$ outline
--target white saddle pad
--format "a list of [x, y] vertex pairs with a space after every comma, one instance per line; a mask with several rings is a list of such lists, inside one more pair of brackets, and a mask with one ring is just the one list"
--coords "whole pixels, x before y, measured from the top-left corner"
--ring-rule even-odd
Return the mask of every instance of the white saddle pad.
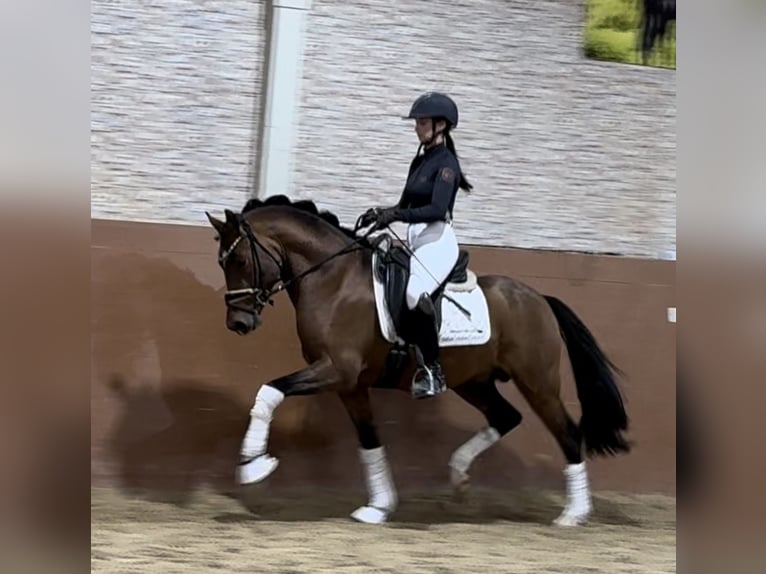
[[[483, 291], [478, 284], [475, 273], [469, 270], [466, 283], [455, 284], [447, 283], [441, 302], [442, 321], [439, 336], [439, 347], [482, 345], [489, 341], [491, 333], [487, 301]], [[385, 300], [384, 286], [374, 273], [377, 252], [373, 256], [373, 283], [376, 306], [382, 334], [387, 341], [392, 343], [404, 341], [397, 334]], [[457, 303], [470, 313], [469, 317], [449, 299], [454, 299]]]

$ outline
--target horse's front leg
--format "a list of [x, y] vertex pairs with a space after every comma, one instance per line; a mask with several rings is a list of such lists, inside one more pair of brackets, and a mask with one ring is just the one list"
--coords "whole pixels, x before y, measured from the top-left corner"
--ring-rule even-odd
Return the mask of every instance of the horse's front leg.
[[373, 418], [368, 389], [359, 386], [350, 391], [338, 393], [356, 428], [360, 445], [359, 453], [363, 468], [368, 492], [368, 504], [358, 508], [351, 514], [352, 518], [360, 522], [371, 524], [381, 524], [386, 522], [391, 513], [395, 510], [398, 500], [384, 448], [380, 442]]
[[313, 363], [306, 368], [261, 385], [250, 413], [250, 423], [241, 446], [237, 477], [240, 484], [249, 484], [262, 481], [272, 473], [278, 465], [278, 459], [267, 454], [267, 446], [270, 427], [274, 411], [287, 396], [312, 394], [341, 383], [341, 378], [331, 361], [325, 358]]

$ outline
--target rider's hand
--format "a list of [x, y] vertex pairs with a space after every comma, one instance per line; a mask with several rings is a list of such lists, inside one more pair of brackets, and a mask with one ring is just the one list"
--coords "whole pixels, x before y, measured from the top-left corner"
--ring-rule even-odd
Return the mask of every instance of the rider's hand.
[[381, 228], [386, 227], [395, 221], [397, 217], [398, 213], [398, 208], [393, 207], [377, 211], [375, 220], [377, 228]]
[[365, 213], [361, 215], [358, 221], [358, 228], [363, 228], [368, 226], [376, 222], [378, 217], [378, 210], [375, 208], [369, 208]]

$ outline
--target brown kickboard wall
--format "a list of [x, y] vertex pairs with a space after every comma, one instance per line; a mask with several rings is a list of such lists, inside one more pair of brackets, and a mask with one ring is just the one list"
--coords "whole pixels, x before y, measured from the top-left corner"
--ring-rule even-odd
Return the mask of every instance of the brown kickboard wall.
[[[187, 492], [204, 483], [225, 489], [232, 486], [233, 466], [255, 394], [260, 384], [303, 366], [290, 301], [281, 294], [265, 312], [261, 330], [242, 338], [224, 328], [223, 276], [218, 266], [212, 228], [96, 220], [92, 222], [91, 278], [92, 324], [91, 436], [92, 484]], [[627, 456], [588, 462], [593, 489], [675, 494], [675, 324], [667, 321], [667, 308], [675, 306], [675, 262], [617, 257], [468, 246], [473, 271], [516, 276], [543, 292], [560, 297], [577, 312], [628, 378], [622, 382], [636, 450]], [[282, 462], [265, 487], [286, 490], [299, 488], [364, 489], [355, 431], [335, 395], [286, 399], [275, 415], [269, 448]], [[389, 457], [397, 487], [405, 491], [448, 487], [447, 461], [453, 450], [485, 424], [480, 414], [450, 392], [429, 401], [414, 402], [402, 392], [378, 390], [372, 392], [376, 420]], [[486, 488], [563, 487], [564, 460], [556, 444], [511, 383], [499, 388], [524, 415], [522, 425], [476, 460], [471, 470], [473, 486]], [[580, 417], [576, 394], [565, 360], [564, 401], [572, 416]]]

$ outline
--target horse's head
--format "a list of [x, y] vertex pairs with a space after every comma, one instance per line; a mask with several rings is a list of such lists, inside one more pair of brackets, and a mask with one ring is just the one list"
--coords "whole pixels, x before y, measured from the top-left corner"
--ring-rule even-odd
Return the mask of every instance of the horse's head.
[[225, 295], [225, 302], [227, 307], [226, 324], [227, 328], [241, 335], [249, 334], [261, 324], [260, 314], [266, 303], [272, 303], [270, 298], [274, 287], [281, 278], [281, 265], [276, 251], [268, 246], [269, 241], [263, 238], [258, 238], [246, 218], [227, 209], [225, 211], [226, 221], [220, 221], [206, 212], [208, 219], [217, 232], [219, 245], [218, 262], [224, 273], [227, 291]]

